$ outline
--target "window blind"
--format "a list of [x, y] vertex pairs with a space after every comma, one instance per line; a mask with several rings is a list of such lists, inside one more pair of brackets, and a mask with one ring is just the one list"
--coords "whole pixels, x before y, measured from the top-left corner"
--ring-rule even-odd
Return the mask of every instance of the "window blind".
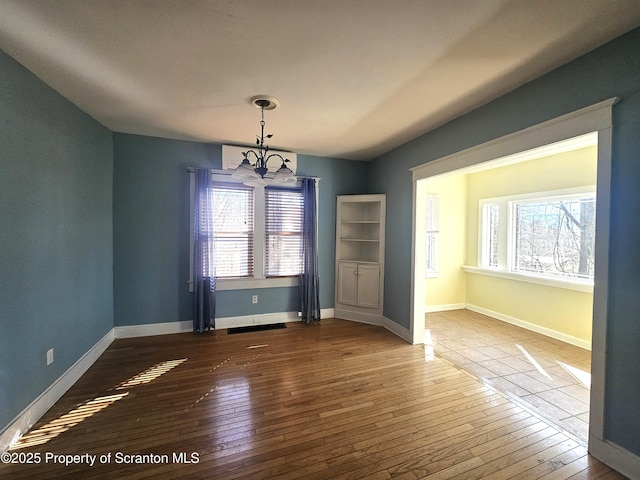
[[214, 220], [214, 249], [215, 273], [217, 278], [232, 277], [253, 277], [254, 225], [253, 221], [254, 197], [253, 188], [237, 184], [214, 182], [212, 196]]
[[303, 196], [300, 190], [270, 187], [265, 189], [265, 269], [266, 276], [290, 276], [300, 274], [302, 269], [302, 230], [303, 208]]

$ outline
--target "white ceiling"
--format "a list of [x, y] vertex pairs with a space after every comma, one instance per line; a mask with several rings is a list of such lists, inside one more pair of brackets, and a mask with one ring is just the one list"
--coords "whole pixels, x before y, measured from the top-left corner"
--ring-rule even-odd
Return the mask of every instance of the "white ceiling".
[[113, 131], [228, 144], [252, 144], [259, 133], [260, 112], [248, 103], [255, 94], [274, 95], [281, 104], [276, 110], [265, 113], [266, 133], [274, 133], [270, 147], [323, 156], [367, 160], [478, 107], [640, 25], [640, 1], [634, 0], [172, 0], [0, 0], [0, 47], [77, 106]]

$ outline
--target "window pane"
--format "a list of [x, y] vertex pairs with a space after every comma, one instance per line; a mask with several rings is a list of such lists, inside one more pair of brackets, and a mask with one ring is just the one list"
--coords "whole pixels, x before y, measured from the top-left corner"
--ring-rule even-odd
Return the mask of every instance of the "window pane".
[[491, 267], [496, 268], [499, 266], [498, 259], [498, 250], [499, 246], [498, 242], [499, 236], [499, 211], [500, 209], [498, 204], [489, 204], [485, 206], [485, 225], [484, 260], [486, 267]]
[[515, 239], [514, 270], [556, 275], [586, 278], [593, 278], [595, 219], [595, 196], [586, 196], [581, 198], [571, 198], [542, 201], [514, 203]]
[[248, 277], [253, 275], [253, 188], [233, 184], [215, 183], [213, 190], [214, 234], [214, 250], [215, 272], [217, 277]]
[[302, 269], [302, 225], [303, 199], [301, 190], [268, 188], [265, 191], [265, 239], [266, 245], [265, 260], [266, 276], [285, 276], [298, 275]]

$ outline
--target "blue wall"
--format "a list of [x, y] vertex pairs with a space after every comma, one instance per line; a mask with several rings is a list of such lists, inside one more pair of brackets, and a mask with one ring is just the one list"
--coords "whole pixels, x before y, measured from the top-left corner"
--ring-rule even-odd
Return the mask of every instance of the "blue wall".
[[[191, 314], [186, 282], [188, 274], [188, 166], [220, 166], [220, 146], [122, 134], [112, 134], [42, 83], [0, 51], [0, 257], [0, 425], [6, 425], [113, 326], [190, 320]], [[640, 194], [640, 28], [571, 63], [366, 164], [300, 155], [299, 173], [322, 177], [320, 192], [322, 307], [333, 306], [333, 279], [335, 195], [349, 193], [387, 193], [387, 229], [385, 279], [385, 316], [409, 328], [412, 187], [408, 168], [499, 137], [614, 96], [623, 98], [614, 108], [609, 323], [605, 423], [606, 437], [640, 456], [640, 352], [640, 296], [637, 291], [640, 278], [640, 222], [636, 221]], [[219, 315], [227, 316], [290, 310], [294, 289], [272, 289], [273, 301], [252, 306], [246, 299], [257, 291], [219, 292]], [[56, 351], [56, 363], [45, 368], [45, 351], [52, 346]]]
[[640, 28], [484, 106], [402, 146], [372, 161], [369, 173], [372, 188], [387, 194], [387, 228], [384, 315], [407, 328], [410, 321], [411, 224], [412, 196], [410, 168], [616, 96], [623, 99], [614, 108], [610, 242], [610, 292], [605, 425], [606, 438], [640, 455], [640, 411], [637, 400], [640, 396], [640, 296], [637, 291], [640, 280], [640, 225], [638, 214], [640, 193]]
[[[189, 178], [187, 166], [221, 168], [221, 145], [207, 144], [115, 133], [114, 142], [114, 320], [115, 326], [183, 321], [192, 320], [191, 295], [188, 291], [189, 267]], [[335, 213], [335, 195], [347, 193], [363, 193], [366, 187], [366, 163], [298, 155], [298, 174], [320, 177], [319, 240], [321, 272], [321, 308], [333, 307], [334, 289]], [[298, 288], [274, 288], [269, 289], [221, 291], [217, 292], [217, 317], [226, 317], [297, 310]], [[251, 304], [252, 294], [260, 294], [260, 304]]]
[[[0, 411], [0, 428], [7, 424], [113, 327], [112, 267], [112, 134], [43, 83], [0, 50]], [[54, 348], [54, 363], [46, 367], [46, 350]]]

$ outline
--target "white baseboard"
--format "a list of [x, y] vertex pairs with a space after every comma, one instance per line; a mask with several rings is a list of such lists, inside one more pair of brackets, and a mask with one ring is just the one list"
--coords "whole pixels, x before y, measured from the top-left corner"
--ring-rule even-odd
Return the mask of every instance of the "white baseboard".
[[[190, 320], [180, 322], [154, 323], [143, 325], [129, 325], [121, 327], [115, 327], [115, 338], [149, 337], [155, 335], [168, 335], [176, 333], [187, 333], [193, 331], [193, 322]], [[300, 320], [297, 312], [281, 312], [277, 313], [263, 313], [256, 315], [244, 315], [236, 317], [230, 317], [216, 318], [216, 329], [240, 327], [248, 327], [252, 325], [265, 325], [270, 323], [293, 322]], [[333, 317], [333, 308], [325, 308], [320, 311], [320, 318], [329, 318]]]
[[377, 314], [373, 314], [340, 309], [334, 309], [335, 316], [336, 318], [374, 325], [382, 326], [384, 321], [384, 316]]
[[47, 412], [93, 364], [114, 340], [114, 328], [104, 336], [32, 402], [0, 433], [0, 452], [5, 452]]
[[193, 321], [181, 321], [179, 322], [172, 322], [123, 326], [114, 327], [114, 334], [116, 339], [141, 337], [159, 335], [193, 332]]
[[334, 318], [335, 316], [335, 309], [333, 308], [329, 308], [325, 309], [321, 309], [321, 319], [330, 318]]
[[467, 307], [465, 303], [457, 303], [455, 304], [446, 304], [426, 306], [425, 308], [425, 312], [430, 313], [443, 311], [447, 311], [463, 309]]
[[335, 314], [336, 318], [383, 327], [404, 340], [411, 344], [413, 342], [410, 330], [405, 328], [388, 318], [381, 315], [358, 312], [336, 309]]
[[398, 324], [387, 317], [383, 317], [383, 321], [382, 326], [397, 336], [404, 340], [410, 344], [414, 343], [413, 342], [412, 335], [410, 330]]
[[612, 442], [602, 440], [591, 436], [589, 439], [589, 453], [599, 460], [630, 479], [640, 479], [640, 457]]
[[475, 305], [467, 304], [466, 308], [472, 311], [483, 314], [502, 321], [542, 334], [547, 336], [582, 348], [587, 350], [591, 350], [591, 342], [580, 338], [576, 337], [532, 323], [483, 308]]
[[[192, 321], [181, 321], [179, 322], [173, 322], [137, 325], [114, 327], [116, 339], [170, 334], [186, 333], [194, 331]], [[299, 321], [300, 319], [298, 312], [279, 312], [275, 313], [240, 316], [216, 318], [216, 329], [223, 329], [256, 325]], [[321, 318], [332, 318], [334, 315], [334, 308], [321, 309]]]
[[[216, 318], [216, 329], [220, 329], [240, 327], [256, 325], [264, 325], [268, 324], [292, 322], [300, 321], [301, 319], [299, 312], [279, 312], [275, 313], [261, 314], [242, 316]], [[321, 319], [328, 318], [333, 318], [334, 314], [334, 310], [332, 307], [328, 309], [321, 309]]]
[[223, 329], [258, 325], [262, 325], [278, 323], [299, 321], [298, 312], [281, 312], [277, 313], [260, 314], [243, 316], [230, 317], [216, 318], [216, 329]]

